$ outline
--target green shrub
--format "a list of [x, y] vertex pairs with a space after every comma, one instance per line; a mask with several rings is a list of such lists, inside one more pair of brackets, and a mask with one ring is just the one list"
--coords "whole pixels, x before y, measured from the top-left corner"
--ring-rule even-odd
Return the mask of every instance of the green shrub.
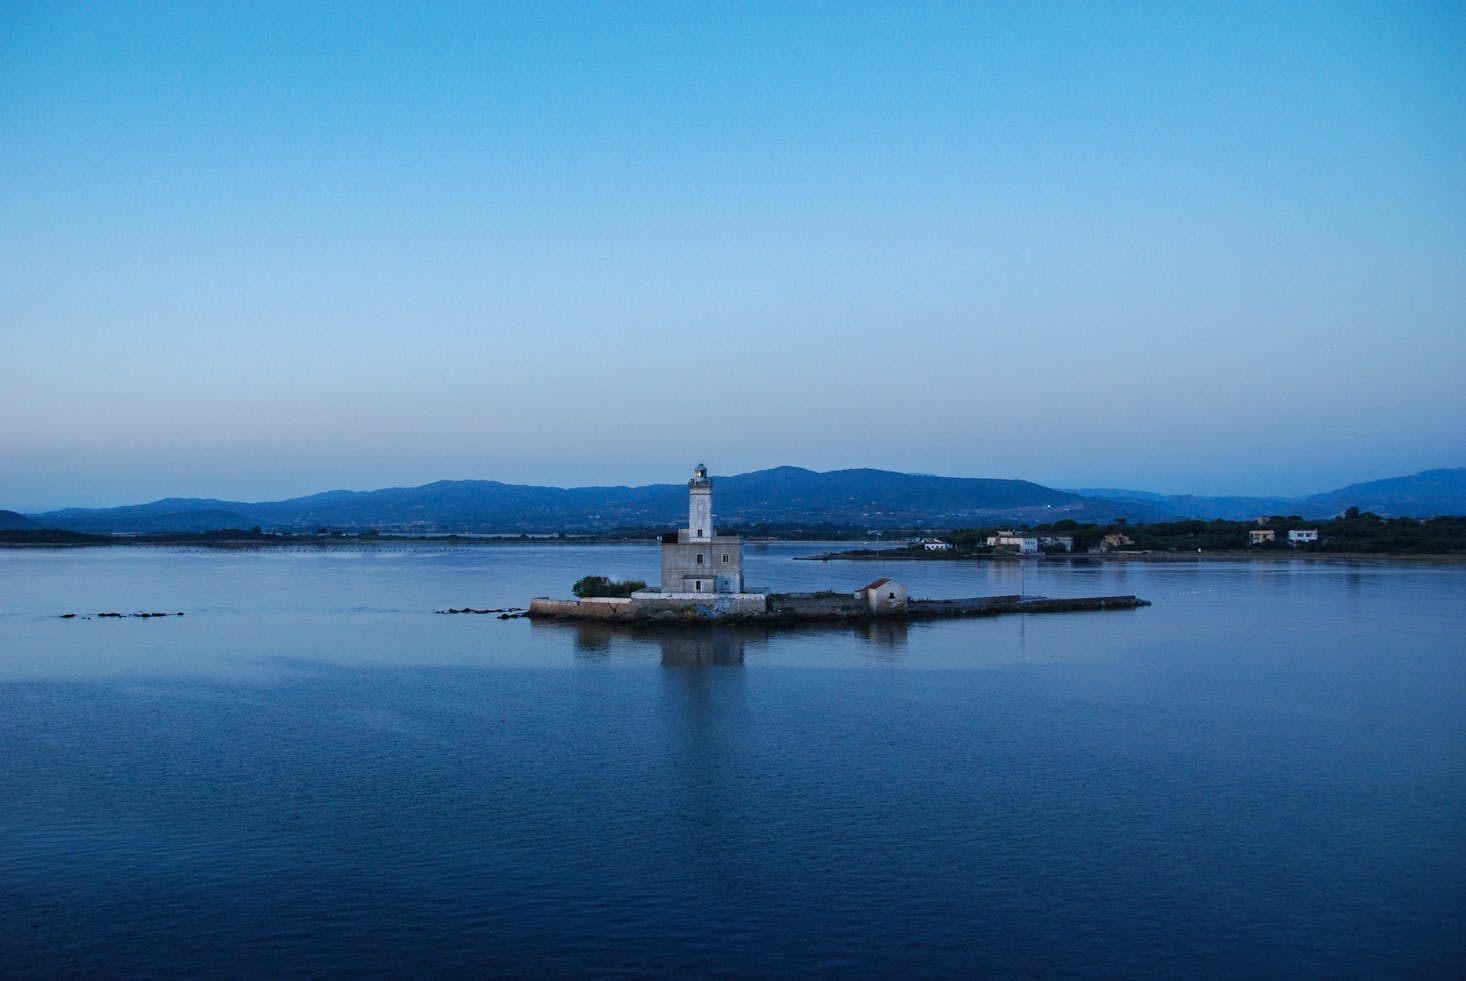
[[577, 581], [572, 588], [574, 595], [581, 598], [592, 597], [625, 597], [646, 587], [646, 582], [638, 580], [615, 581], [603, 576], [586, 576]]

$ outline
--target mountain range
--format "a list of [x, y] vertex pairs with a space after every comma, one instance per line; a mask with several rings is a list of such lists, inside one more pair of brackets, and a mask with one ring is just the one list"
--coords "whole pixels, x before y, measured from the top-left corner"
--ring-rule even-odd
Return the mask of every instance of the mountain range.
[[42, 525], [16, 512], [7, 510], [0, 510], [0, 531], [27, 530], [41, 530]]
[[1322, 518], [1341, 513], [1351, 506], [1387, 517], [1425, 517], [1466, 514], [1466, 468], [1426, 470], [1413, 475], [1354, 484], [1334, 490], [1302, 497], [1212, 497], [1189, 495], [1161, 495], [1143, 491], [1093, 488], [1071, 490], [1074, 494], [1107, 500], [1123, 505], [1130, 503], [1157, 506], [1177, 517], [1191, 518], [1241, 520], [1260, 515], [1296, 514], [1306, 518]]
[[[1124, 489], [1059, 490], [1023, 480], [960, 478], [859, 469], [819, 472], [789, 466], [716, 478], [715, 511], [720, 523], [746, 530], [833, 526], [881, 529], [1051, 522], [1062, 519], [1106, 524], [1120, 517], [1138, 523], [1191, 517], [1242, 520], [1266, 514], [1295, 514], [1323, 519], [1353, 506], [1385, 516], [1466, 515], [1466, 468], [1431, 470], [1409, 476], [1363, 483], [1301, 498], [1171, 496]], [[575, 533], [675, 527], [686, 519], [686, 484], [658, 484], [635, 487], [554, 488], [478, 480], [444, 481], [419, 486], [361, 492], [338, 490], [283, 501], [251, 503], [195, 498], [169, 498], [146, 504], [100, 509], [70, 508], [25, 516], [0, 511], [0, 527], [38, 526], [92, 533], [151, 533], [258, 527], [277, 531], [378, 530], [392, 532]]]

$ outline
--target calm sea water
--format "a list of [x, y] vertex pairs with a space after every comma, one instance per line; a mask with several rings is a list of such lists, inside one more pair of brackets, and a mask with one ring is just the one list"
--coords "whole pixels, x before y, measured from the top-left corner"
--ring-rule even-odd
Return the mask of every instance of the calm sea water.
[[[146, 549], [0, 550], [0, 974], [22, 977], [686, 975], [1462, 977], [1466, 962], [1466, 566], [1333, 562], [1181, 563], [809, 563], [790, 560], [809, 546], [750, 546], [749, 582], [779, 589], [851, 588], [890, 574], [921, 596], [1138, 593], [1155, 605], [1136, 611], [800, 630], [622, 631], [434, 614], [435, 608], [521, 606], [588, 573], [656, 579], [654, 547], [509, 546], [229, 552]], [[84, 619], [106, 611], [184, 611], [166, 619]]]

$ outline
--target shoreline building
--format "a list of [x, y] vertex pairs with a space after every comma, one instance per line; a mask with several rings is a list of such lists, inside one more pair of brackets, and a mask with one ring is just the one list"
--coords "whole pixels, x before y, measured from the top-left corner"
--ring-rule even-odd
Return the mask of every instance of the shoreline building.
[[740, 536], [719, 536], [714, 533], [712, 502], [713, 482], [704, 465], [698, 464], [689, 483], [689, 527], [661, 536], [661, 573], [660, 594], [743, 593], [741, 540]]

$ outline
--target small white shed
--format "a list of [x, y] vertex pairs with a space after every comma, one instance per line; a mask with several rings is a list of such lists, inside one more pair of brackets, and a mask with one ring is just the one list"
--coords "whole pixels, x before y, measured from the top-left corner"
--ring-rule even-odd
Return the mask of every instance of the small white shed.
[[856, 599], [865, 599], [873, 613], [887, 613], [904, 612], [908, 609], [909, 594], [907, 588], [900, 583], [889, 578], [881, 578], [853, 592]]

